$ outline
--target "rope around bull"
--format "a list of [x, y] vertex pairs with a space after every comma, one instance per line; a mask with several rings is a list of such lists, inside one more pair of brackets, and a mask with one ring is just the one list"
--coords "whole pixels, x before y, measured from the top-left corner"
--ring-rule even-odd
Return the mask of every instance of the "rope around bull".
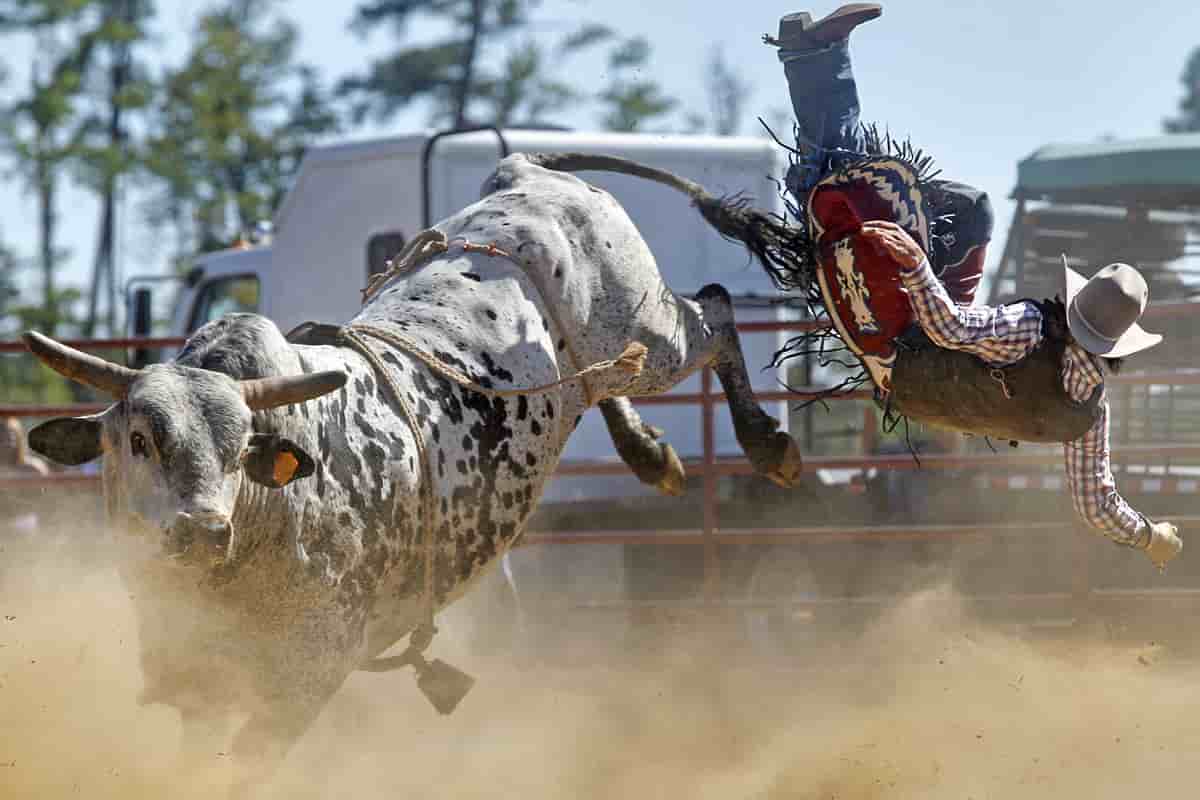
[[[421, 597], [421, 621], [410, 635], [408, 647], [400, 656], [374, 659], [359, 668], [368, 671], [386, 671], [412, 665], [420, 672], [428, 665], [423, 655], [437, 631], [434, 621], [435, 591], [435, 548], [433, 518], [433, 473], [416, 414], [368, 339], [375, 339], [395, 347], [459, 386], [492, 398], [541, 395], [577, 379], [582, 384], [589, 406], [594, 399], [586, 377], [617, 371], [633, 379], [642, 372], [647, 352], [646, 346], [639, 342], [631, 342], [616, 359], [601, 360], [579, 371], [574, 349], [567, 350], [577, 372], [550, 383], [528, 388], [495, 389], [481, 385], [466, 374], [426, 351], [409, 339], [387, 328], [362, 323], [343, 326], [337, 332], [337, 341], [361, 354], [380, 377], [413, 435], [421, 471], [421, 483], [418, 489], [422, 530], [423, 582]], [[362, 302], [365, 306], [388, 281], [449, 250], [451, 243], [442, 231], [428, 229], [417, 235], [390, 264], [386, 272], [373, 276], [362, 292]], [[504, 257], [524, 271], [524, 265], [494, 244], [483, 246], [456, 239], [465, 252], [481, 252], [493, 257]], [[561, 326], [543, 294], [542, 303], [561, 331]]]
[[[530, 276], [524, 263], [493, 243], [486, 245], [474, 244], [463, 238], [449, 239], [443, 231], [432, 228], [418, 232], [398, 255], [387, 261], [387, 271], [372, 276], [361, 293], [364, 307], [393, 278], [411, 271], [426, 262], [448, 251], [453, 244], [459, 245], [464, 253], [474, 252], [504, 258], [512, 263], [529, 278], [540, 297], [544, 309], [559, 332], [565, 329], [553, 306], [548, 300], [537, 281]], [[588, 407], [595, 403], [595, 397], [585, 376], [592, 368], [580, 369], [578, 356], [570, 342], [564, 339], [568, 356], [582, 386]], [[570, 377], [565, 382], [575, 379]]]

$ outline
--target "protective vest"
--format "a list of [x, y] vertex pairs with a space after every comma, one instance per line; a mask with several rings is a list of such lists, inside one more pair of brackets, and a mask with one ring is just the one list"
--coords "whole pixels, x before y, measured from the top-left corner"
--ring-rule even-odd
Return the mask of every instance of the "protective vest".
[[1070, 442], [1079, 439], [1098, 421], [1104, 386], [1098, 386], [1086, 402], [1076, 403], [1062, 386], [1062, 357], [1069, 339], [1062, 303], [1051, 301], [1037, 304], [1043, 315], [1042, 343], [1022, 360], [1005, 367], [993, 367], [970, 353], [938, 347], [918, 328], [911, 329], [897, 340], [897, 352], [891, 378], [890, 408], [915, 420], [938, 427], [1002, 440], [1036, 442]]

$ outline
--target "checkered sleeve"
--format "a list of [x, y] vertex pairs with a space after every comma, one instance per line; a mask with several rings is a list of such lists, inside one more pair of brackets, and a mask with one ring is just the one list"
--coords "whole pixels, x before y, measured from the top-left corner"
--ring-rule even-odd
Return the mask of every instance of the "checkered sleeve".
[[953, 302], [945, 288], [932, 271], [926, 259], [916, 269], [900, 271], [901, 280], [908, 293], [911, 306], [923, 330], [936, 345], [949, 349], [963, 350], [977, 356], [990, 365], [1005, 366], [1015, 363], [1030, 353], [1041, 341], [1042, 314], [1034, 303], [1020, 302], [998, 306], [961, 306]]
[[[1075, 509], [1081, 518], [1091, 527], [1117, 543], [1133, 547], [1144, 547], [1148, 544], [1149, 524], [1145, 517], [1130, 506], [1118, 492], [1111, 470], [1109, 446], [1109, 406], [1106, 397], [1101, 399], [1099, 419], [1083, 437], [1065, 445], [1065, 461], [1067, 477]], [[1096, 386], [1102, 385], [1103, 379], [1099, 364], [1073, 344], [1065, 353], [1063, 379], [1064, 387], [1077, 403], [1089, 399]]]

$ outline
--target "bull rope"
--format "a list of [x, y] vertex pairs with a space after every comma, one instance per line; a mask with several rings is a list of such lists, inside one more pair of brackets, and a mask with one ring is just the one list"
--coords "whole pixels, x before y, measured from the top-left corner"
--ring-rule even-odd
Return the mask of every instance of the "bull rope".
[[[528, 388], [495, 389], [481, 385], [459, 370], [424, 350], [408, 338], [383, 327], [359, 323], [340, 327], [337, 332], [337, 343], [351, 348], [365, 358], [379, 376], [398, 407], [413, 436], [422, 475], [419, 491], [423, 557], [422, 621], [410, 635], [408, 648], [399, 657], [374, 659], [359, 669], [384, 671], [412, 664], [420, 672], [428, 666], [423, 654], [438, 631], [434, 623], [435, 589], [435, 557], [433, 475], [418, 419], [412, 407], [368, 339], [373, 338], [395, 347], [459, 386], [492, 398], [541, 395], [577, 379], [582, 385], [589, 406], [595, 402], [586, 376], [618, 372], [633, 380], [643, 371], [647, 347], [638, 341], [630, 342], [617, 358], [599, 361], [579, 371], [574, 349], [568, 348], [568, 355], [577, 371], [573, 374], [550, 383]], [[443, 232], [430, 228], [417, 235], [398, 256], [388, 262], [388, 270], [372, 277], [362, 292], [362, 302], [365, 306], [389, 280], [449, 250], [451, 243]], [[456, 239], [465, 252], [480, 252], [508, 259], [524, 271], [524, 265], [494, 244], [483, 246]], [[543, 294], [542, 303], [560, 331], [562, 327]]]
[[[492, 257], [501, 257], [511, 262], [528, 277], [539, 295], [543, 306], [560, 333], [565, 329], [538, 282], [529, 275], [525, 264], [495, 244], [479, 245], [463, 239], [450, 240], [443, 231], [431, 228], [418, 233], [399, 254], [386, 262], [387, 270], [372, 276], [361, 293], [364, 307], [393, 278], [406, 273], [434, 258], [449, 251], [452, 245], [458, 245], [464, 253], [482, 253]], [[597, 401], [585, 376], [612, 366], [613, 361], [602, 361], [581, 370], [578, 357], [572, 344], [564, 338], [567, 353], [575, 375], [545, 387], [546, 391], [564, 383], [579, 379], [588, 407]], [[425, 362], [425, 357], [412, 344], [398, 345]], [[634, 341], [618, 359], [633, 355], [628, 348], [641, 345]], [[436, 365], [425, 363], [438, 370], [451, 368], [441, 362]], [[469, 387], [486, 394], [491, 391], [475, 384]], [[456, 372], [454, 379], [470, 380], [460, 373]], [[514, 396], [511, 394], [496, 394], [490, 396]], [[528, 394], [542, 393], [527, 389]]]

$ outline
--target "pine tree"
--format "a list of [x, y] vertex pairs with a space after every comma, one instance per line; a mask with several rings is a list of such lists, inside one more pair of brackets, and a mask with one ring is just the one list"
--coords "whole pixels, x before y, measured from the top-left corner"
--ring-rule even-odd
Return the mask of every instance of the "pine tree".
[[1179, 105], [1179, 115], [1165, 121], [1164, 127], [1168, 133], [1183, 133], [1200, 131], [1200, 46], [1193, 50], [1186, 63], [1181, 79], [1184, 86], [1184, 96]]
[[130, 134], [132, 118], [148, 109], [152, 88], [147, 68], [137, 58], [136, 49], [145, 45], [154, 9], [150, 0], [90, 0], [95, 22], [88, 35], [94, 37], [96, 54], [85, 80], [89, 106], [82, 122], [83, 136], [80, 157], [84, 182], [97, 194], [100, 206], [87, 315], [83, 327], [84, 336], [93, 336], [99, 320], [100, 297], [107, 295], [107, 327], [111, 335], [116, 332], [116, 311], [119, 306], [115, 246], [117, 189], [119, 181], [140, 168], [138, 143]]
[[148, 208], [152, 223], [174, 225], [183, 254], [222, 248], [274, 212], [307, 147], [320, 136], [336, 131], [339, 123], [312, 69], [295, 62], [296, 30], [292, 24], [272, 14], [271, 0], [237, 0], [202, 14], [194, 32], [192, 48], [182, 66], [166, 75], [155, 104], [146, 157], [158, 190]]
[[611, 49], [608, 60], [610, 80], [608, 85], [598, 96], [605, 109], [602, 113], [601, 124], [608, 130], [631, 132], [644, 130], [646, 122], [660, 120], [676, 108], [678, 101], [665, 95], [660, 85], [654, 80], [644, 77], [643, 72], [649, 65], [651, 50], [649, 43], [644, 37], [632, 37]]
[[481, 120], [502, 127], [549, 127], [554, 125], [551, 117], [586, 101], [587, 93], [561, 79], [565, 65], [573, 56], [612, 38], [614, 33], [603, 25], [586, 25], [565, 37], [549, 52], [537, 41], [532, 38], [509, 50], [500, 70], [495, 76], [480, 79], [477, 86], [479, 104], [483, 106]]
[[[345, 77], [339, 89], [354, 96], [354, 119], [385, 121], [414, 101], [426, 101], [431, 105], [430, 122], [460, 128], [482, 119], [475, 104], [486, 96], [480, 87], [495, 86], [500, 79], [485, 73], [482, 55], [501, 41], [526, 27], [535, 0], [370, 0], [357, 6], [350, 28], [364, 36], [380, 27], [388, 27], [402, 44], [413, 21], [421, 17], [449, 24], [450, 32], [444, 39], [402, 46], [384, 58], [373, 61], [364, 73]], [[527, 49], [523, 65], [519, 59], [506, 66], [510, 88], [528, 79], [520, 77], [539, 56]], [[498, 92], [493, 94], [493, 108], [497, 107]]]
[[38, 224], [38, 263], [42, 279], [40, 310], [36, 320], [39, 328], [52, 335], [69, 314], [77, 293], [60, 291], [55, 276], [65, 254], [57, 247], [58, 199], [64, 173], [81, 152], [80, 98], [85, 74], [91, 63], [96, 42], [86, 29], [85, 0], [9, 0], [0, 7], [0, 34], [32, 36], [36, 45], [25, 92], [0, 110], [0, 142], [16, 170], [36, 197]]
[[709, 99], [712, 131], [720, 136], [731, 136], [737, 134], [741, 126], [743, 108], [751, 86], [726, 60], [720, 46], [713, 46], [707, 64], [705, 83]]
[[[390, 30], [400, 44], [394, 52], [371, 63], [365, 72], [347, 77], [339, 84], [339, 91], [352, 97], [353, 119], [385, 122], [414, 102], [428, 104], [430, 123], [458, 128], [481, 124], [539, 127], [553, 126], [552, 116], [588, 103], [598, 102], [603, 106], [602, 125], [613, 130], [637, 131], [649, 120], [661, 120], [676, 107], [676, 101], [666, 96], [657, 83], [637, 75], [649, 62], [650, 44], [642, 37], [617, 41], [613, 31], [602, 25], [587, 23], [552, 46], [529, 35], [537, 0], [370, 0], [358, 6], [350, 27], [364, 36], [382, 27]], [[607, 58], [613, 78], [601, 92], [595, 92], [563, 80], [564, 64], [577, 53], [614, 41]], [[434, 42], [408, 42], [406, 37], [417, 20], [444, 22], [450, 33]]]

